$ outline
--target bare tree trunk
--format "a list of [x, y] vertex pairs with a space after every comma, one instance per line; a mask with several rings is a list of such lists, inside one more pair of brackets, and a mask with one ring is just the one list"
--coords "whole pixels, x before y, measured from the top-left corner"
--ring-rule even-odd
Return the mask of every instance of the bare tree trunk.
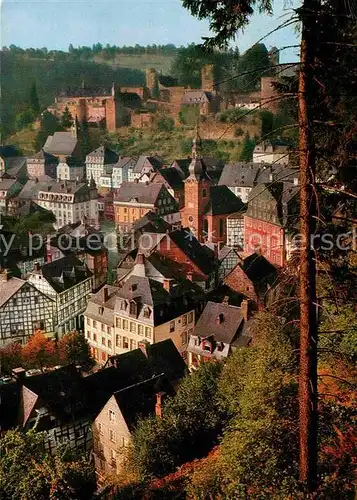
[[302, 23], [302, 32], [299, 83], [299, 152], [300, 174], [300, 230], [303, 242], [300, 252], [300, 285], [299, 289], [300, 309], [300, 362], [299, 385], [299, 417], [300, 451], [299, 467], [300, 479], [311, 492], [315, 489], [317, 476], [317, 318], [316, 295], [316, 264], [314, 258], [314, 253], [311, 247], [311, 235], [315, 232], [316, 220], [316, 201], [314, 188], [315, 178], [315, 159], [314, 140], [312, 130], [312, 104], [314, 104], [314, 84], [313, 77], [315, 57], [317, 0], [305, 0], [301, 9]]

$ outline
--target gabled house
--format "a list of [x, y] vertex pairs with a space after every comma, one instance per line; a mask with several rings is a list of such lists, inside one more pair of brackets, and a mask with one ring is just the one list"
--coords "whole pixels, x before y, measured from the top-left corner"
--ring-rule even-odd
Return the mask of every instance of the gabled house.
[[253, 153], [253, 163], [278, 163], [282, 165], [287, 165], [289, 162], [289, 152], [290, 148], [288, 144], [282, 141], [278, 140], [265, 140], [255, 146]]
[[47, 176], [56, 179], [57, 167], [59, 161], [57, 157], [41, 149], [40, 151], [33, 155], [27, 158], [27, 173], [29, 178], [34, 180], [36, 179], [42, 179]]
[[163, 167], [163, 160], [157, 156], [148, 156], [142, 155], [137, 158], [134, 167], [129, 170], [129, 177], [128, 179], [130, 183], [140, 178], [140, 176], [144, 174], [148, 174], [156, 171]]
[[87, 306], [92, 287], [92, 274], [84, 263], [72, 254], [71, 254], [47, 264], [41, 267], [37, 264], [27, 280], [41, 292], [55, 301], [55, 315], [53, 320], [56, 327], [56, 331], [59, 336], [74, 329], [83, 330], [83, 314]]
[[131, 435], [139, 419], [154, 415], [160, 418], [162, 414], [162, 401], [163, 397], [174, 394], [174, 390], [162, 373], [153, 377], [115, 392], [107, 402], [93, 423], [94, 449], [94, 460], [98, 483], [102, 483], [106, 476], [116, 474], [122, 469], [125, 463], [126, 452], [131, 440]]
[[274, 265], [284, 266], [290, 255], [291, 247], [291, 236], [295, 233], [298, 220], [298, 197], [299, 187], [290, 183], [280, 182], [265, 184], [259, 184], [252, 190], [249, 196], [248, 208], [244, 216], [244, 251], [248, 255], [259, 250]]
[[92, 275], [92, 291], [96, 291], [107, 282], [108, 264], [108, 251], [104, 243], [104, 235], [95, 228], [87, 224], [85, 220], [66, 225], [59, 229], [55, 236], [51, 237], [46, 247], [47, 264], [68, 254], [74, 254], [87, 266]]
[[226, 185], [236, 196], [241, 198], [244, 203], [248, 203], [248, 196], [250, 192], [257, 183], [258, 174], [260, 170], [260, 166], [253, 163], [243, 162], [225, 165], [219, 180], [219, 185]]
[[80, 157], [80, 146], [76, 136], [73, 131], [69, 132], [65, 131], [56, 131], [53, 135], [49, 135], [43, 147], [44, 151], [56, 157], [61, 161], [66, 161], [67, 158], [71, 156], [78, 158]]
[[[170, 338], [183, 356], [187, 347], [188, 338], [194, 325], [196, 312], [200, 312], [204, 298], [200, 288], [189, 280], [178, 281], [164, 278], [162, 282], [146, 277], [142, 254], [138, 254], [135, 270], [138, 274], [131, 274], [127, 279], [123, 279], [116, 288], [106, 286], [99, 292], [91, 297], [85, 312], [85, 335], [92, 349], [92, 353], [96, 360], [103, 363], [112, 355], [135, 350], [144, 339], [151, 344]], [[140, 267], [142, 271], [140, 276]]]
[[178, 212], [178, 206], [176, 200], [170, 194], [163, 184], [155, 183], [147, 185], [139, 182], [123, 182], [121, 186], [115, 193], [114, 200], [115, 220], [117, 228], [120, 232], [129, 233], [133, 224], [148, 212], [153, 211], [159, 215], [166, 219], [172, 215]]
[[97, 187], [100, 187], [100, 179], [102, 175], [106, 173], [106, 169], [108, 166], [113, 167], [120, 159], [119, 155], [105, 146], [101, 146], [96, 149], [88, 154], [85, 161], [86, 167], [86, 174], [87, 180], [93, 179]]
[[266, 301], [266, 295], [268, 291], [276, 282], [278, 274], [277, 268], [270, 263], [264, 256], [256, 253], [253, 253], [244, 259], [239, 263], [232, 270], [224, 279], [224, 284], [237, 293], [243, 294], [254, 302], [253, 303], [259, 307], [262, 307]]
[[44, 446], [50, 452], [54, 452], [57, 447], [63, 444], [72, 449], [87, 451], [91, 450], [92, 438], [89, 415], [90, 411], [90, 393], [86, 389], [84, 381], [76, 367], [70, 365], [44, 374], [26, 377], [25, 370], [17, 369], [17, 375], [18, 381], [21, 385], [20, 394], [20, 404], [18, 410], [17, 424], [26, 430], [35, 427], [37, 431], [44, 431]]
[[[149, 252], [155, 251], [159, 254], [176, 263], [181, 265], [183, 270], [190, 279], [205, 289], [208, 290], [215, 286], [217, 276], [216, 275], [218, 267], [218, 261], [213, 251], [206, 246], [201, 244], [191, 231], [187, 228], [172, 231], [164, 235], [160, 235], [159, 239], [156, 244], [152, 238], [153, 244]], [[143, 235], [143, 238], [147, 237], [147, 235]]]
[[214, 359], [219, 361], [228, 357], [231, 351], [239, 347], [246, 347], [251, 343], [252, 339], [249, 331], [250, 323], [248, 313], [249, 304], [247, 300], [243, 300], [240, 307], [229, 305], [227, 301], [222, 303], [208, 302], [201, 315], [189, 340], [188, 353], [188, 362], [189, 368], [197, 368], [200, 363]]
[[54, 334], [55, 328], [55, 302], [53, 298], [47, 296], [30, 283], [25, 280], [10, 276], [9, 271], [5, 270], [0, 274], [0, 347], [15, 342], [25, 343], [34, 332], [37, 329], [45, 330], [48, 334]]

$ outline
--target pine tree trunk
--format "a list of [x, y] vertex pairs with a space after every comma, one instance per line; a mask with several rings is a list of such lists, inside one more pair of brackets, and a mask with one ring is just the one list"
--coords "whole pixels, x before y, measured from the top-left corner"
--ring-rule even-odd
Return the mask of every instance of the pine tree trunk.
[[313, 79], [316, 38], [316, 14], [318, 7], [318, 2], [314, 0], [305, 0], [301, 9], [302, 25], [302, 32], [298, 98], [299, 110], [299, 152], [300, 174], [300, 231], [303, 243], [300, 249], [300, 281], [299, 285], [300, 313], [300, 362], [299, 385], [299, 419], [300, 449], [299, 470], [301, 482], [311, 491], [315, 490], [317, 471], [317, 318], [316, 295], [316, 265], [313, 251], [310, 244], [312, 235], [315, 231], [316, 221], [316, 202], [314, 189], [315, 175], [315, 161], [314, 140], [312, 130], [313, 121], [312, 117], [314, 100], [314, 83]]

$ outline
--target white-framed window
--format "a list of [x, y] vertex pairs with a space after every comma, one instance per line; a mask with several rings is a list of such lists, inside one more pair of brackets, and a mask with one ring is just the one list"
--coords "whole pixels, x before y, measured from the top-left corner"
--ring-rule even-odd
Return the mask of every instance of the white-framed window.
[[113, 410], [109, 409], [108, 414], [109, 420], [111, 423], [115, 423], [115, 412]]
[[143, 336], [144, 334], [144, 329], [143, 325], [139, 324], [138, 325], [138, 335], [139, 335]]

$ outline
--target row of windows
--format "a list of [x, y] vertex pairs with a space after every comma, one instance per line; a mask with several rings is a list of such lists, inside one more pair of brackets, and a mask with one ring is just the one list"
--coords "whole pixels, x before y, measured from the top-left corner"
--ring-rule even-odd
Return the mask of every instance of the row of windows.
[[120, 335], [116, 335], [116, 347], [120, 348], [133, 350], [137, 348], [137, 342], [133, 339], [128, 339], [130, 338], [123, 336], [122, 338]]
[[136, 333], [139, 335], [144, 336], [148, 338], [151, 338], [152, 332], [152, 328], [141, 324], [138, 324], [134, 322], [124, 319], [120, 318], [116, 318], [116, 322], [115, 323], [116, 327], [125, 330], [129, 331], [132, 333]]

